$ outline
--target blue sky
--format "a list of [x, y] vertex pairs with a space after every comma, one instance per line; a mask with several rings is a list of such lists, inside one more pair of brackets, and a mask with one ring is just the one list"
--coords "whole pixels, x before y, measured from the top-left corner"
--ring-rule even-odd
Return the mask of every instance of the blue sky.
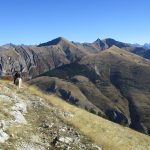
[[64, 37], [72, 41], [85, 42], [92, 42], [99, 38], [101, 39], [106, 38], [113, 38], [120, 41], [134, 43], [138, 43], [142, 44], [146, 42], [150, 42], [150, 0], [0, 0], [0, 45], [8, 43], [21, 44], [36, 44], [49, 41], [50, 40], [60, 36]]

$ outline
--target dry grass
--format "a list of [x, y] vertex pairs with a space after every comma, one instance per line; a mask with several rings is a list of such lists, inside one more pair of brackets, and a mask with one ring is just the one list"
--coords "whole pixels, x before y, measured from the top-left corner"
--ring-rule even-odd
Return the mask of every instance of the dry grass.
[[4, 104], [6, 103], [0, 102], [0, 119], [6, 119], [10, 118], [10, 116], [9, 112], [4, 109], [4, 108], [11, 109], [12, 104], [10, 103]]
[[[109, 121], [97, 116], [90, 113], [86, 111], [69, 104], [65, 102], [56, 96], [54, 95], [49, 95], [45, 94], [40, 90], [36, 87], [30, 86], [24, 84], [23, 88], [22, 89], [17, 91], [17, 93], [19, 93], [25, 96], [26, 94], [38, 96], [44, 99], [46, 103], [55, 106], [55, 107], [63, 109], [64, 111], [72, 113], [74, 116], [71, 118], [65, 118], [67, 119], [63, 121], [65, 121], [69, 124], [70, 124], [76, 128], [82, 133], [88, 137], [95, 143], [100, 146], [104, 150], [149, 150], [150, 148], [150, 137], [146, 135], [137, 132], [126, 127], [124, 127]], [[22, 135], [22, 128], [18, 129], [17, 129], [15, 133], [16, 137], [19, 137], [21, 133]], [[1, 85], [5, 84], [7, 83], [10, 88], [13, 92], [12, 86], [9, 81], [1, 81]], [[15, 128], [11, 127], [7, 132], [14, 133]], [[9, 95], [10, 91], [8, 91]], [[15, 88], [14, 91], [16, 90]], [[1, 110], [0, 113], [1, 115]]]
[[84, 134], [87, 136], [94, 142], [100, 146], [105, 150], [149, 150], [150, 148], [150, 137], [130, 129], [111, 122], [95, 115], [91, 114], [86, 111], [71, 105], [63, 101], [59, 98], [54, 95], [47, 95], [42, 92], [36, 87], [30, 87], [25, 87], [27, 91], [35, 95], [39, 96], [45, 99], [47, 103], [52, 104], [55, 106], [65, 110], [67, 112], [71, 112], [75, 116], [71, 119], [67, 119], [66, 121], [70, 124], [78, 129]]

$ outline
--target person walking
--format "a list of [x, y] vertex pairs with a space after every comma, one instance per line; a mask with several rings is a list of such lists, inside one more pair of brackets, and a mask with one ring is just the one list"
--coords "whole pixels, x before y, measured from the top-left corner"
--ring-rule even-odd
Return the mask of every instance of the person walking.
[[17, 78], [21, 78], [21, 74], [17, 71], [14, 76], [14, 85], [15, 83]]

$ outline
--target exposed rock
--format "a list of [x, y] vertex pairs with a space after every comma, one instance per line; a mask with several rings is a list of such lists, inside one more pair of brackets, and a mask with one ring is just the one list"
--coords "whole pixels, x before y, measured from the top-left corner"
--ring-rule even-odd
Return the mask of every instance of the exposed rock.
[[14, 118], [14, 122], [17, 123], [23, 124], [27, 124], [27, 122], [25, 118], [21, 112], [19, 111], [11, 111], [10, 113]]
[[19, 111], [24, 114], [25, 113], [27, 112], [26, 105], [24, 102], [17, 102], [12, 108], [13, 111]]
[[60, 137], [58, 140], [61, 142], [63, 142], [67, 144], [69, 144], [73, 142], [73, 139], [69, 137]]
[[0, 130], [0, 143], [4, 143], [5, 141], [9, 139], [9, 135], [6, 133], [1, 129]]
[[24, 143], [20, 143], [17, 148], [17, 150], [46, 150], [44, 146], [36, 144], [31, 143], [27, 143], [23, 142]]
[[5, 122], [6, 121], [2, 120], [0, 122], [0, 129], [4, 130], [5, 128]]
[[0, 101], [7, 102], [11, 102], [11, 98], [8, 96], [4, 95], [0, 95]]
[[93, 149], [100, 150], [101, 150], [103, 149], [97, 146], [98, 145], [93, 144], [92, 147], [93, 145]]

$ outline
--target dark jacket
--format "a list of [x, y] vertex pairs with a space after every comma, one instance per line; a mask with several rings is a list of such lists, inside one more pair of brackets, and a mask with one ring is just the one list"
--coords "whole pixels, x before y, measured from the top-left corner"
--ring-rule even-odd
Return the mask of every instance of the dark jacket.
[[21, 78], [21, 74], [18, 72], [16, 72], [14, 76], [14, 85], [15, 83], [15, 82], [17, 78]]

